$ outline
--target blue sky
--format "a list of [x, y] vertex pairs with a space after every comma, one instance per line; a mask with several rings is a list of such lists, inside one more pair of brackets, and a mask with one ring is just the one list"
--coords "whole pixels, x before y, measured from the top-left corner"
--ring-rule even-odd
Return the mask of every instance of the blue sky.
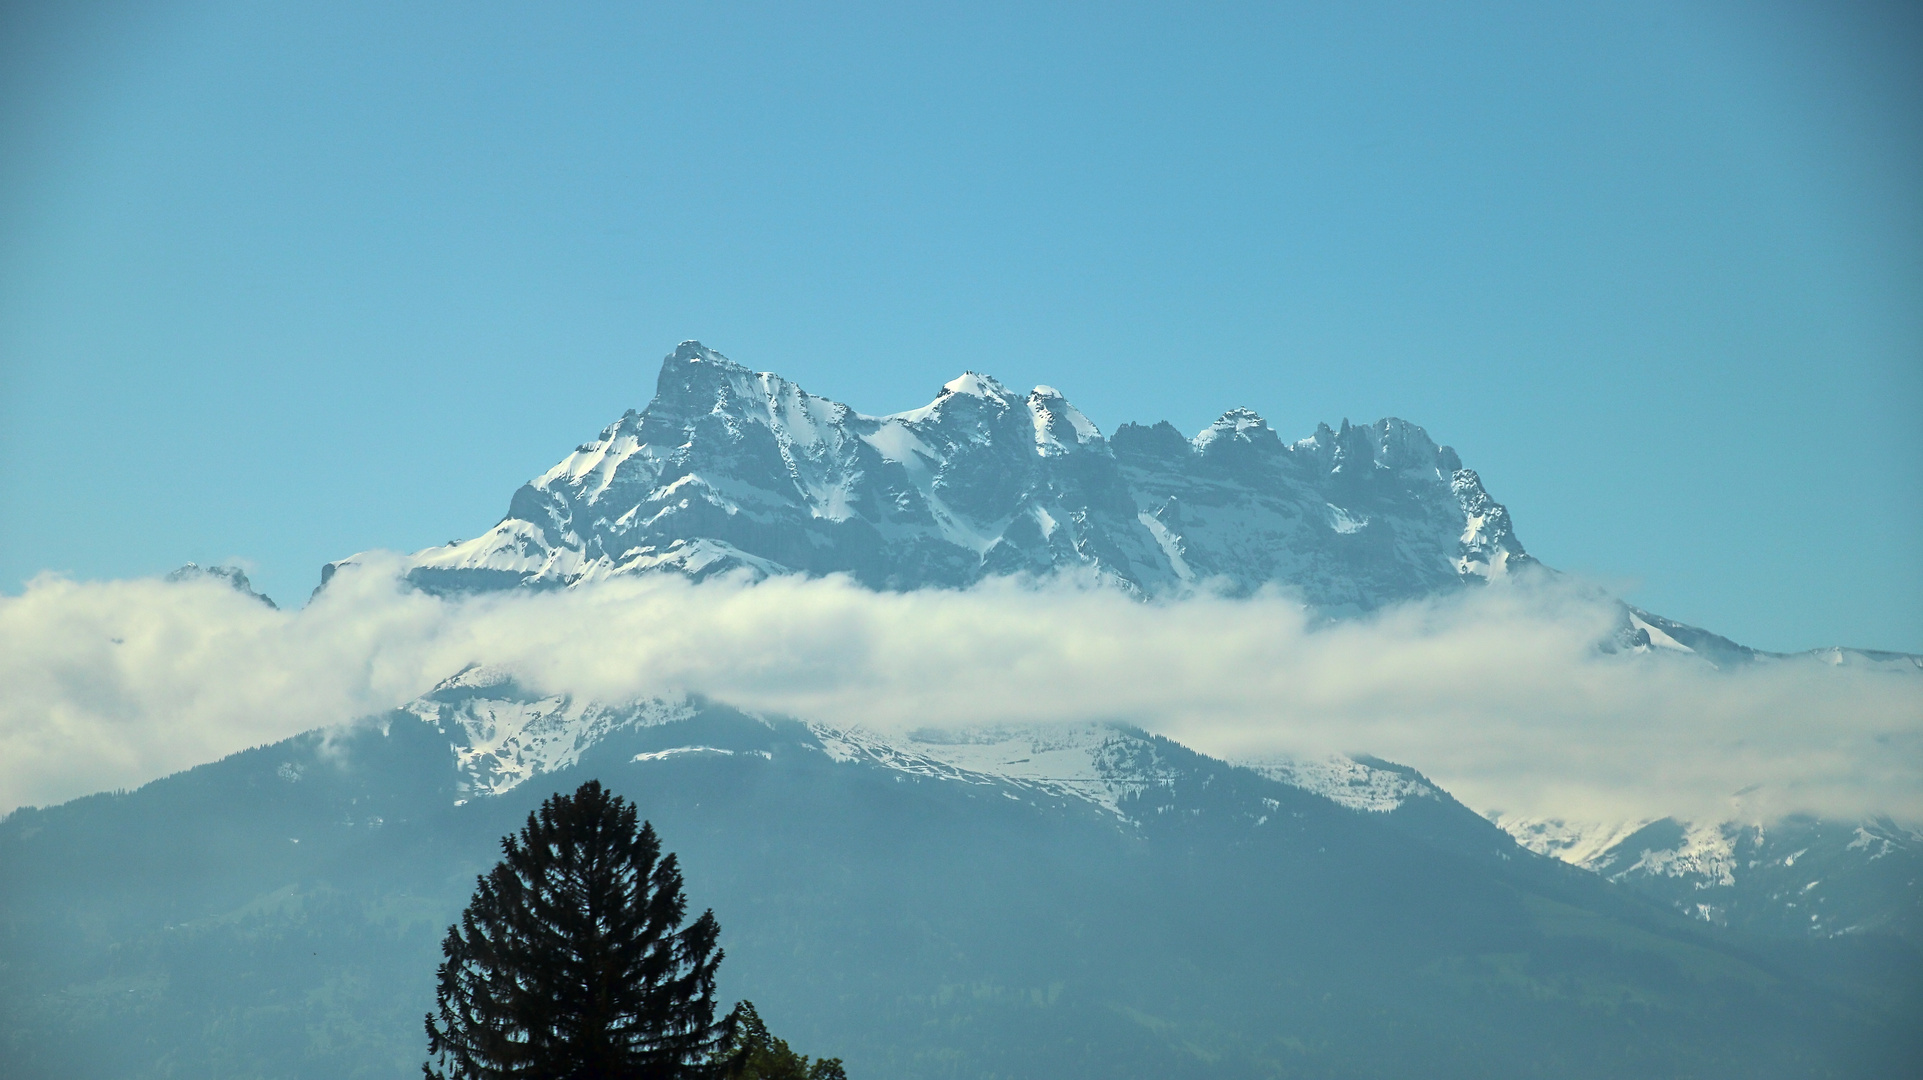
[[1232, 405], [1257, 408], [1288, 438], [1328, 421], [1402, 415], [1456, 448], [1514, 514], [1523, 543], [1551, 565], [1607, 580], [1644, 606], [1769, 649], [1842, 644], [1923, 651], [1923, 71], [1923, 18], [1913, 6], [1786, 4], [1086, 6], [640, 6], [337, 4], [7, 5], [0, 41], [0, 589], [50, 569], [89, 579], [160, 573], [186, 561], [239, 560], [283, 604], [304, 598], [324, 561], [370, 547], [410, 549], [476, 533], [499, 518], [513, 489], [650, 393], [659, 357], [687, 337], [872, 413], [918, 406], [962, 368], [1058, 387], [1102, 426], [1165, 418], [1192, 432]]

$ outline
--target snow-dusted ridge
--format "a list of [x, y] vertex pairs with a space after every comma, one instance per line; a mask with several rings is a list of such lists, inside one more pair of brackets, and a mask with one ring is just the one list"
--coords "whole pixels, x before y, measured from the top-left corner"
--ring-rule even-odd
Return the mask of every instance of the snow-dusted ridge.
[[[1091, 722], [981, 726], [955, 730], [921, 729], [890, 735], [862, 727], [806, 722], [815, 749], [837, 763], [861, 762], [911, 776], [1085, 803], [1120, 819], [1123, 796], [1172, 781], [1147, 735], [1126, 724]], [[398, 710], [446, 736], [464, 778], [463, 796], [499, 796], [533, 779], [575, 766], [586, 752], [618, 732], [669, 727], [699, 714], [701, 702], [652, 698], [612, 704], [529, 690], [506, 671], [476, 664], [465, 669]], [[1370, 759], [1333, 755], [1303, 758], [1273, 757], [1233, 764], [1358, 812], [1387, 813], [1411, 799], [1440, 797], [1438, 791], [1411, 770]], [[742, 750], [691, 742], [631, 755], [631, 763], [659, 762], [701, 754], [770, 756], [763, 750]]]
[[1918, 904], [1917, 873], [1923, 866], [1923, 832], [1880, 817], [1845, 823], [1800, 816], [1769, 823], [1736, 819], [1720, 821], [1659, 820], [1601, 823], [1496, 815], [1494, 821], [1525, 847], [1583, 868], [1656, 899], [1693, 918], [1722, 925], [1740, 924], [1773, 932], [1835, 936], [1883, 928], [1901, 920]]
[[1152, 768], [1143, 769], [1126, 750], [1143, 745], [1143, 736], [1124, 726], [1096, 723], [1054, 725], [999, 725], [959, 731], [920, 730], [892, 738], [866, 729], [809, 724], [824, 752], [839, 762], [864, 761], [912, 775], [970, 784], [1004, 786], [1057, 798], [1084, 801], [1120, 818], [1120, 800], [1125, 793], [1167, 781]]
[[[689, 698], [605, 703], [529, 689], [505, 671], [473, 664], [392, 715], [388, 724], [428, 724], [448, 745], [461, 776], [456, 801], [495, 797], [599, 755], [600, 767], [675, 768], [702, 761], [736, 762], [747, 768], [793, 768], [786, 754], [875, 769], [904, 781], [950, 784], [994, 797], [1095, 812], [1131, 832], [1172, 805], [1168, 800], [1179, 785], [1206, 781], [1207, 768], [1285, 786], [1349, 814], [1417, 821], [1475, 817], [1413, 769], [1359, 755], [1276, 756], [1224, 764], [1122, 723], [988, 724], [960, 729], [883, 732], [861, 727], [760, 718], [721, 707], [737, 724], [733, 734], [705, 725], [714, 704]], [[1521, 848], [1582, 868], [1706, 922], [1758, 926], [1775, 933], [1837, 935], [1901, 924], [1917, 901], [1916, 875], [1923, 870], [1923, 832], [1882, 819], [1843, 823], [1798, 817], [1773, 823], [1657, 820], [1601, 824], [1496, 815], [1484, 839], [1458, 822], [1446, 827], [1501, 859], [1518, 849], [1493, 843], [1505, 833]], [[1285, 812], [1280, 791], [1256, 787], [1236, 812], [1246, 828], [1261, 828]], [[740, 724], [763, 733], [743, 743]], [[628, 746], [611, 760], [599, 748]]]
[[1598, 860], [1651, 822], [1647, 819], [1608, 823], [1574, 822], [1553, 818], [1498, 814], [1492, 815], [1491, 820], [1523, 846], [1537, 853], [1588, 869]]
[[[1130, 725], [1117, 723], [995, 724], [954, 730], [921, 729], [891, 735], [863, 727], [806, 722], [813, 749], [837, 763], [862, 763], [910, 777], [999, 790], [1009, 798], [1039, 798], [1089, 806], [1119, 822], [1126, 821], [1123, 799], [1174, 783], [1180, 776], [1165, 763], [1153, 739]], [[588, 750], [619, 732], [650, 728], [670, 729], [700, 712], [700, 701], [648, 699], [614, 705], [528, 691], [505, 672], [475, 665], [399, 711], [431, 725], [448, 738], [463, 777], [462, 796], [498, 796], [536, 778], [574, 766]], [[1413, 770], [1372, 759], [1323, 755], [1298, 758], [1272, 756], [1257, 761], [1228, 763], [1362, 814], [1391, 813], [1409, 800], [1447, 798]], [[737, 749], [691, 742], [631, 755], [634, 764], [681, 760], [700, 755], [772, 757], [766, 749]]]
[[405, 571], [411, 583], [433, 592], [570, 587], [619, 575], [672, 571], [698, 579], [735, 570], [757, 575], [846, 573], [873, 588], [955, 587], [996, 575], [1082, 568], [1127, 589], [1155, 595], [1208, 579], [1239, 592], [1279, 583], [1331, 613], [1367, 610], [1498, 576], [1529, 560], [1502, 509], [1451, 451], [1401, 419], [1332, 429], [1286, 444], [1251, 409], [1233, 409], [1191, 440], [1161, 426], [1122, 425], [1110, 438], [1052, 386], [1020, 393], [977, 371], [953, 379], [924, 407], [874, 416], [806, 391], [773, 373], [752, 371], [693, 341], [664, 359], [650, 404], [628, 412], [515, 494], [502, 521], [481, 536], [414, 553]]
[[1338, 754], [1292, 757], [1269, 757], [1235, 762], [1267, 777], [1322, 796], [1351, 809], [1376, 813], [1395, 811], [1410, 799], [1439, 797], [1437, 791], [1414, 772], [1370, 759]]

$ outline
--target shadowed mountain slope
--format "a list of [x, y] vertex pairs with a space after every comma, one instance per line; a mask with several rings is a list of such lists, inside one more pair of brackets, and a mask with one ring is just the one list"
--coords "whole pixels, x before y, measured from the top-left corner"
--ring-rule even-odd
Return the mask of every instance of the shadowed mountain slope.
[[0, 824], [0, 962], [5, 968], [0, 1070], [13, 1077], [400, 1077], [416, 1069], [439, 937], [509, 832], [543, 796], [594, 775], [635, 801], [682, 857], [694, 906], [713, 906], [724, 928], [723, 992], [749, 998], [795, 1044], [844, 1057], [854, 1077], [1652, 1076], [1769, 1077], [1914, 1075], [1923, 962], [1896, 938], [1777, 942], [1687, 921], [1581, 870], [1530, 853], [1408, 769], [1375, 780], [1360, 809], [1257, 770], [1227, 765], [1124, 726], [980, 730], [892, 736], [754, 717], [695, 701], [610, 707], [534, 695], [475, 671], [401, 711], [328, 740], [315, 732], [122, 793], [16, 813]]

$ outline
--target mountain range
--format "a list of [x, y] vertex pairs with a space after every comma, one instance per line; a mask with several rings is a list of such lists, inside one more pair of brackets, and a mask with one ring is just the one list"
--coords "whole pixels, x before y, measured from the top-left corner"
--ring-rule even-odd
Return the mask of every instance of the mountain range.
[[1080, 569], [1147, 596], [1207, 582], [1242, 594], [1272, 583], [1297, 590], [1307, 602], [1335, 614], [1369, 610], [1501, 574], [1528, 561], [1503, 509], [1451, 450], [1401, 419], [1329, 429], [1287, 444], [1250, 409], [1233, 409], [1192, 440], [1167, 424], [1122, 426], [1110, 439], [1052, 387], [1018, 394], [988, 376], [965, 372], [922, 408], [885, 416], [867, 416], [769, 373], [752, 372], [693, 341], [666, 357], [647, 408], [629, 412], [513, 496], [504, 519], [480, 537], [416, 553], [407, 572], [413, 584], [433, 592], [573, 586], [617, 575], [672, 570], [698, 578], [739, 570], [753, 574], [844, 573], [877, 590], [967, 586], [988, 576]]
[[[987, 375], [965, 371], [920, 409], [869, 416], [687, 340], [663, 360], [653, 397], [515, 492], [501, 521], [480, 536], [409, 555], [406, 579], [431, 594], [573, 587], [621, 575], [671, 571], [698, 580], [718, 575], [845, 574], [866, 587], [890, 590], [963, 587], [996, 575], [1083, 572], [1148, 598], [1204, 588], [1238, 596], [1279, 587], [1330, 619], [1355, 615], [1541, 568], [1518, 540], [1509, 512], [1449, 446], [1438, 445], [1422, 427], [1391, 416], [1366, 425], [1321, 426], [1308, 438], [1286, 443], [1253, 409], [1233, 408], [1191, 439], [1166, 422], [1122, 425], [1109, 437], [1051, 386], [1019, 394]], [[1622, 604], [1620, 625], [1606, 648], [1692, 653], [1718, 666], [1776, 657], [1703, 629]], [[1831, 647], [1808, 654], [1829, 662], [1923, 670], [1923, 656]], [[352, 556], [321, 568], [325, 583]]]
[[[696, 908], [712, 904], [724, 927], [723, 991], [748, 998], [799, 1051], [843, 1057], [855, 1077], [1912, 1076], [1923, 1055], [1923, 834], [1890, 819], [1578, 822], [1478, 815], [1414, 767], [1359, 755], [1219, 761], [1125, 723], [1011, 725], [999, 718], [882, 733], [827, 719], [759, 715], [691, 695], [613, 702], [531, 689], [483, 661], [393, 711], [244, 752], [143, 787], [10, 814], [0, 826], [0, 1068], [19, 1077], [390, 1076], [417, 1071], [438, 939], [506, 833], [545, 795], [593, 775], [634, 800], [682, 857]], [[870, 417], [686, 341], [664, 360], [654, 396], [515, 493], [501, 522], [480, 536], [407, 555], [404, 580], [431, 594], [582, 588], [618, 575], [843, 575], [872, 590], [962, 588], [998, 575], [1078, 574], [1145, 599], [1280, 589], [1331, 622], [1547, 569], [1525, 552], [1508, 514], [1453, 451], [1402, 419], [1328, 427], [1286, 443], [1252, 410], [1233, 409], [1192, 439], [1164, 423], [1102, 431], [1048, 386], [1022, 394], [968, 372], [913, 411]], [[1708, 665], [1829, 662], [1923, 678], [1923, 657], [1839, 649], [1782, 657], [1622, 604], [1600, 651], [1683, 654]], [[238, 571], [186, 567], [182, 579], [216, 576], [257, 597]]]
[[[1511, 574], [1554, 573], [1525, 552], [1510, 515], [1452, 449], [1401, 418], [1319, 427], [1310, 437], [1285, 443], [1256, 411], [1234, 407], [1191, 439], [1166, 423], [1121, 425], [1109, 437], [1051, 386], [1020, 393], [972, 371], [945, 384], [930, 404], [904, 412], [872, 417], [688, 340], [663, 359], [652, 398], [515, 492], [501, 521], [482, 535], [409, 555], [404, 576], [429, 593], [568, 588], [627, 574], [844, 574], [873, 589], [964, 587], [991, 575], [1085, 573], [1146, 598], [1205, 588], [1238, 596], [1279, 587], [1330, 620], [1474, 587]], [[1868, 920], [1914, 919], [1923, 889], [1873, 873], [1828, 915], [1805, 909], [1826, 896], [1805, 896], [1768, 873], [1801, 849], [1773, 845], [1790, 835], [1749, 820], [1592, 822], [1508, 817], [1501, 821], [1527, 847], [1642, 887], [1700, 918], [1793, 922], [1814, 933]], [[1620, 602], [1617, 626], [1598, 649], [1692, 656], [1717, 667], [1788, 661], [1867, 666], [1910, 675], [1923, 673], [1923, 656], [1840, 648], [1775, 655]], [[1858, 842], [1858, 829], [1915, 852], [1919, 835], [1890, 821], [1812, 822], [1808, 846], [1841, 866], [1867, 866], [1883, 847]], [[324, 582], [352, 557], [322, 568]]]

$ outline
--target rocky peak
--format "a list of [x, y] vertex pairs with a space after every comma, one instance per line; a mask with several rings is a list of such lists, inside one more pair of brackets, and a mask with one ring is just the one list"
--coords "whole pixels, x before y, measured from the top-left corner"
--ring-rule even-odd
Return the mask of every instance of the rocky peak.
[[1312, 438], [1288, 445], [1252, 408], [1230, 409], [1191, 441], [1167, 424], [1122, 426], [1111, 441], [1057, 389], [1041, 385], [1022, 396], [980, 371], [963, 372], [922, 408], [877, 417], [807, 392], [777, 375], [755, 372], [691, 340], [663, 359], [655, 400], [620, 419], [516, 494], [503, 521], [480, 538], [416, 553], [410, 580], [438, 591], [567, 586], [613, 575], [671, 570], [700, 578], [718, 572], [846, 574], [873, 588], [964, 586], [989, 575], [1085, 568], [1143, 594], [1207, 580], [1244, 592], [1277, 582], [1330, 612], [1367, 610], [1498, 574], [1521, 551], [1500, 505], [1418, 426], [1391, 418], [1369, 425], [1320, 426]]
[[1043, 385], [1033, 388], [1025, 403], [1033, 419], [1036, 452], [1043, 457], [1054, 456], [1087, 446], [1106, 453], [1106, 443], [1097, 427], [1052, 387]]
[[970, 370], [943, 385], [937, 400], [957, 394], [995, 402], [1007, 407], [1020, 398], [993, 377]]
[[1205, 455], [1216, 455], [1250, 449], [1265, 452], [1281, 451], [1280, 438], [1261, 416], [1251, 409], [1238, 407], [1229, 410], [1191, 441], [1197, 451]]
[[[1398, 472], [1413, 470], [1429, 473], [1439, 470], [1444, 459], [1441, 449], [1421, 426], [1393, 417], [1378, 420], [1373, 427], [1374, 447], [1373, 461], [1379, 466]], [[1455, 470], [1451, 468], [1440, 474], [1445, 478]]]
[[253, 598], [278, 611], [278, 606], [271, 598], [255, 590], [245, 572], [238, 567], [222, 565], [203, 567], [194, 562], [189, 562], [166, 575], [165, 581], [173, 583], [213, 579], [224, 583], [236, 591]]
[[1187, 457], [1194, 449], [1192, 441], [1167, 421], [1160, 421], [1151, 426], [1131, 422], [1122, 424], [1110, 438], [1109, 444], [1116, 455], [1152, 460], [1179, 461]]

